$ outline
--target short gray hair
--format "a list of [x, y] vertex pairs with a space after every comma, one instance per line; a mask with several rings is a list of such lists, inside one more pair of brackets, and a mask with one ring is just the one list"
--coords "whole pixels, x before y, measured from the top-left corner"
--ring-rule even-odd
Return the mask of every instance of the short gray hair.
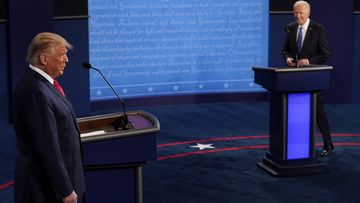
[[38, 65], [39, 63], [39, 56], [44, 53], [48, 51], [55, 46], [61, 44], [65, 45], [67, 49], [72, 49], [73, 47], [69, 42], [59, 35], [54, 33], [47, 32], [44, 32], [37, 34], [32, 40], [28, 48], [27, 53], [26, 60], [29, 64]]
[[305, 5], [309, 10], [309, 12], [311, 8], [309, 3], [306, 1], [300, 0], [302, 1], [299, 1], [295, 2], [293, 8], [294, 8], [301, 5]]

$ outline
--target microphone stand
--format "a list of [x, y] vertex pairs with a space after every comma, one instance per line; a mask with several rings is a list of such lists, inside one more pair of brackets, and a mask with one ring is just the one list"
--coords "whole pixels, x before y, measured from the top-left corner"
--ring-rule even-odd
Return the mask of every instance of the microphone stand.
[[126, 130], [131, 129], [131, 125], [129, 122], [128, 117], [126, 111], [125, 104], [121, 97], [120, 97], [110, 83], [99, 69], [95, 68], [91, 66], [90, 68], [95, 70], [100, 73], [100, 74], [106, 82], [108, 85], [112, 90], [120, 101], [121, 101], [123, 110], [123, 116], [121, 117], [112, 124], [115, 129], [118, 130], [120, 126], [122, 130]]
[[299, 61], [297, 53], [296, 55], [296, 65], [298, 69], [299, 67]]

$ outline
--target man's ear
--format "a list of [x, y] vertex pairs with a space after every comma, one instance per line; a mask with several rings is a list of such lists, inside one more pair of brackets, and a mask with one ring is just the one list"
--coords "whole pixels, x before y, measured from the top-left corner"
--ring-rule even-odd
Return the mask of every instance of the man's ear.
[[47, 65], [47, 60], [45, 54], [41, 54], [43, 55], [40, 55], [40, 64], [43, 65]]

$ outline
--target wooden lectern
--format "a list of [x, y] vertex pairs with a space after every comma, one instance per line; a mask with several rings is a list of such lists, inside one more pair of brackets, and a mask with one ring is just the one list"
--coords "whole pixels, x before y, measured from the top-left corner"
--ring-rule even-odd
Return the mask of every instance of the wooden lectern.
[[317, 91], [328, 88], [330, 84], [330, 76], [331, 66], [312, 65], [310, 66], [295, 68], [289, 68], [253, 67], [255, 75], [254, 79], [256, 83], [261, 85], [269, 91], [270, 110], [269, 151], [263, 159], [264, 160], [257, 165], [275, 176], [287, 176], [302, 175], [322, 172], [327, 169], [325, 165], [316, 159], [315, 146], [316, 118], [316, 103]]
[[144, 111], [134, 111], [127, 113], [132, 129], [126, 130], [117, 130], [116, 127], [118, 121], [123, 115], [119, 113], [88, 117], [78, 119], [78, 123], [81, 133], [81, 139], [83, 147], [84, 166], [85, 170], [86, 192], [87, 203], [109, 202], [142, 203], [142, 165], [148, 162], [157, 160], [157, 137], [160, 127], [159, 121], [152, 115]]

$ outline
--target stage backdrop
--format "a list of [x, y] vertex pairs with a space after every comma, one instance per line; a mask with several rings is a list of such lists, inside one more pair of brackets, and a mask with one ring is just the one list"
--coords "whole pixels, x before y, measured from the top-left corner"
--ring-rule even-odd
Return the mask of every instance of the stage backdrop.
[[[90, 63], [95, 67], [100, 69], [113, 85], [118, 93], [127, 98], [168, 95], [254, 92], [265, 91], [253, 82], [253, 72], [251, 68], [253, 65], [268, 66], [268, 41], [269, 9], [268, 0], [231, 0], [227, 1], [187, 0], [166, 1], [162, 0], [145, 1], [89, 0], [89, 35]], [[90, 71], [90, 95], [92, 101], [106, 100], [116, 98], [97, 71]]]

